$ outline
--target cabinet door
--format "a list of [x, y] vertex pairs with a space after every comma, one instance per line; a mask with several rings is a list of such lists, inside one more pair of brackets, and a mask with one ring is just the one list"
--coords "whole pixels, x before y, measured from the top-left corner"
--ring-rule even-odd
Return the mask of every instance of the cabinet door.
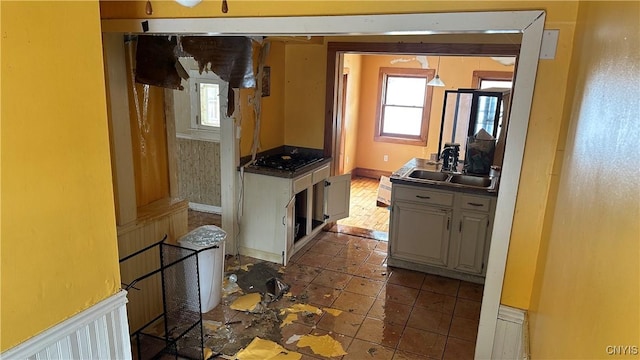
[[481, 274], [483, 270], [484, 251], [487, 238], [487, 231], [489, 224], [489, 215], [484, 213], [467, 211], [462, 211], [458, 225], [457, 236], [452, 237], [452, 249], [453, 253], [452, 266], [456, 270], [477, 274]]
[[349, 210], [350, 186], [351, 174], [344, 174], [346, 175], [335, 176], [327, 179], [325, 189], [325, 222], [333, 222], [345, 218], [349, 216]]
[[283, 265], [286, 266], [289, 260], [294, 252], [294, 240], [295, 232], [294, 234], [295, 204], [295, 194], [290, 200], [286, 206], [285, 216], [283, 219], [283, 224], [285, 227], [285, 246], [283, 256]]
[[392, 210], [392, 228], [390, 236], [390, 243], [391, 257], [431, 265], [447, 267], [451, 214], [451, 209], [426, 206], [408, 202], [396, 201]]

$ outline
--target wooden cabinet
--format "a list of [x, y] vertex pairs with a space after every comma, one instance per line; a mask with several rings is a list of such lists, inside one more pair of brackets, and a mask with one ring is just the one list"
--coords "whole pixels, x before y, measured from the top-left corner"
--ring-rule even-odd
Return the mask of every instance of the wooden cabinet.
[[348, 216], [350, 188], [350, 174], [329, 178], [330, 168], [328, 163], [318, 168], [299, 174], [292, 179], [253, 173], [244, 173], [242, 181], [243, 197], [242, 201], [238, 250], [240, 254], [286, 265], [290, 257], [317, 234], [325, 223], [338, 220]]
[[482, 283], [486, 268], [486, 262], [495, 207], [495, 197], [487, 195], [479, 195], [398, 184], [392, 184], [392, 208], [389, 239], [389, 265], [413, 269]]

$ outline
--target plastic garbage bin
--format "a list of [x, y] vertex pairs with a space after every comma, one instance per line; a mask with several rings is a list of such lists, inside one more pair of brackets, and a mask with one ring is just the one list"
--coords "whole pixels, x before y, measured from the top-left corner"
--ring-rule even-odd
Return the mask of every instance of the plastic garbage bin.
[[[195, 229], [183, 236], [178, 240], [179, 246], [193, 250], [198, 251], [198, 268], [200, 288], [200, 312], [205, 313], [211, 310], [219, 304], [221, 300], [222, 282], [224, 271], [224, 261], [226, 232], [214, 225], [205, 225]], [[185, 269], [186, 285], [188, 289], [187, 294], [187, 298], [190, 304], [197, 303], [197, 294], [196, 269], [192, 267]]]

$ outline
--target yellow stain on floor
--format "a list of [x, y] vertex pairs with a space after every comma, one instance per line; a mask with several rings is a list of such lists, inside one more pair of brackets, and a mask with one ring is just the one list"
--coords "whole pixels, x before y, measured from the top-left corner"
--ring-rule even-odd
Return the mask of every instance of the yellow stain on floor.
[[293, 351], [289, 351], [273, 341], [266, 340], [256, 337], [252, 341], [245, 349], [241, 350], [235, 355], [234, 359], [241, 360], [298, 360], [302, 358], [301, 354]]
[[311, 335], [303, 335], [297, 343], [297, 347], [302, 347], [309, 346], [314, 353], [326, 357], [334, 357], [348, 354], [344, 350], [340, 342], [339, 342], [328, 335], [317, 336]]
[[231, 309], [241, 311], [252, 311], [256, 308], [262, 297], [261, 297], [260, 293], [252, 293], [241, 296], [234, 301], [230, 306]]

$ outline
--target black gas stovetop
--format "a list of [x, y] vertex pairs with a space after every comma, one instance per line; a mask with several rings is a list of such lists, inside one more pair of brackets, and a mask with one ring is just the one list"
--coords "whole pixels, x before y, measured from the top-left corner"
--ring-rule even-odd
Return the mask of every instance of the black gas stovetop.
[[295, 153], [297, 154], [279, 154], [266, 156], [256, 159], [255, 166], [270, 168], [293, 172], [298, 170], [304, 167], [318, 162], [323, 160], [324, 158], [312, 155]]

